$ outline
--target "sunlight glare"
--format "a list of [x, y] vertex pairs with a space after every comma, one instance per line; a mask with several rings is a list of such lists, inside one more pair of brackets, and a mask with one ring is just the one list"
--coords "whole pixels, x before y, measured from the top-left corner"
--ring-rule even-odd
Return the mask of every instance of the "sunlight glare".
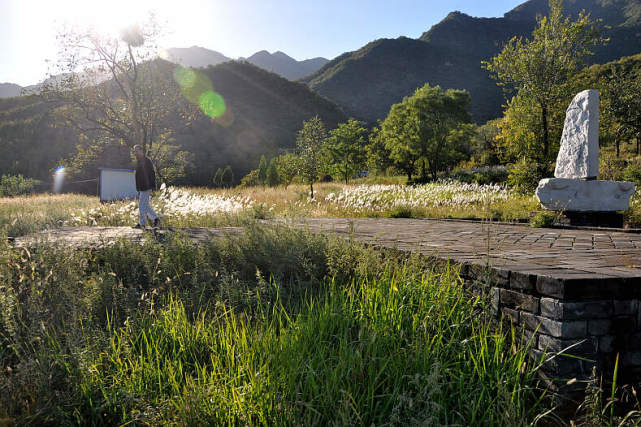
[[54, 194], [58, 194], [62, 191], [63, 183], [64, 185], [65, 173], [65, 168], [64, 166], [60, 166], [54, 171], [53, 178], [53, 190]]
[[144, 21], [148, 16], [150, 12], [156, 13], [159, 17], [168, 16], [176, 6], [174, 2], [159, 0], [113, 0], [109, 2], [80, 0], [64, 0], [52, 4], [58, 11], [63, 10], [63, 23], [85, 27], [90, 27], [101, 33], [117, 37], [123, 29], [131, 25]]

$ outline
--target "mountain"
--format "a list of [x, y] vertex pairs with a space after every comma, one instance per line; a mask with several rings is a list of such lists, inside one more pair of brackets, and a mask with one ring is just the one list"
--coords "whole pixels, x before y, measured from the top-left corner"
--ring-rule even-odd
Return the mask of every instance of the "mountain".
[[[317, 115], [331, 128], [346, 120], [344, 112], [332, 102], [322, 97], [304, 84], [291, 81], [246, 62], [232, 61], [198, 70], [203, 81], [208, 81], [224, 101], [226, 112], [222, 118], [213, 120], [203, 114], [186, 127], [182, 121], [161, 123], [158, 127], [173, 129], [172, 144], [193, 154], [193, 163], [183, 184], [194, 185], [209, 185], [217, 168], [231, 165], [237, 183], [249, 171], [257, 167], [261, 155], [271, 156], [295, 148], [297, 133], [305, 120]], [[35, 96], [0, 99], [0, 172], [23, 175], [48, 181], [52, 170], [61, 164], [60, 159], [73, 157], [82, 140], [72, 126], [55, 126], [55, 107]], [[82, 179], [96, 178], [98, 167], [128, 167], [123, 162], [121, 153], [88, 150], [93, 163], [82, 173]], [[173, 76], [176, 65], [159, 59], [160, 66], [169, 68], [168, 72], [156, 73], [156, 76]], [[125, 158], [129, 157], [129, 150], [117, 144], [110, 144], [114, 150], [119, 147], [124, 149]], [[95, 185], [91, 182], [85, 190], [95, 191]], [[74, 191], [82, 191], [75, 186]]]
[[10, 83], [0, 83], [0, 98], [6, 98], [20, 96], [22, 88], [22, 87], [16, 84]]
[[315, 72], [330, 60], [320, 57], [299, 61], [294, 59], [282, 52], [278, 51], [272, 54], [264, 50], [244, 59], [248, 62], [266, 70], [273, 72], [291, 80], [295, 80]]
[[317, 114], [330, 129], [347, 119], [344, 113], [332, 102], [322, 97], [304, 84], [291, 81], [246, 62], [232, 61], [202, 70], [225, 101], [228, 112], [221, 120], [212, 121], [207, 118], [200, 119], [186, 135], [178, 135], [176, 139], [182, 147], [196, 155], [195, 166], [190, 172], [189, 183], [196, 185], [209, 185], [217, 167], [231, 166], [237, 181], [252, 169], [257, 167], [261, 155], [271, 156], [295, 148], [297, 133], [304, 122]]
[[214, 66], [226, 62], [231, 61], [231, 59], [220, 53], [212, 50], [196, 46], [194, 46], [187, 48], [170, 48], [166, 50], [166, 54], [164, 58], [169, 61], [187, 67], [206, 67], [210, 65]]
[[[356, 51], [345, 53], [326, 64], [315, 73], [301, 80], [324, 96], [336, 102], [348, 115], [371, 122], [385, 118], [391, 105], [400, 101], [426, 82], [446, 88], [468, 89], [472, 97], [471, 112], [475, 121], [481, 123], [499, 116], [506, 97], [481, 66], [481, 61], [488, 60], [499, 52], [504, 44], [513, 36], [529, 36], [536, 24], [537, 17], [548, 13], [548, 0], [530, 0], [505, 14], [503, 18], [477, 18], [458, 12], [453, 12], [417, 39], [402, 37], [395, 39], [378, 39]], [[565, 0], [566, 13], [575, 16], [584, 8], [594, 19], [600, 19], [602, 25], [611, 27], [604, 32], [611, 40], [607, 46], [598, 48], [590, 59], [591, 63], [601, 63], [641, 52], [641, 0]]]
[[[290, 80], [295, 80], [315, 72], [330, 60], [320, 57], [298, 61], [282, 52], [278, 51], [272, 54], [264, 50], [258, 52], [247, 58], [239, 58], [240, 61], [245, 61], [264, 69], [275, 73]], [[221, 53], [197, 46], [193, 46], [188, 48], [168, 48], [163, 58], [171, 62], [190, 67], [206, 67], [210, 65], [214, 66], [232, 60]]]

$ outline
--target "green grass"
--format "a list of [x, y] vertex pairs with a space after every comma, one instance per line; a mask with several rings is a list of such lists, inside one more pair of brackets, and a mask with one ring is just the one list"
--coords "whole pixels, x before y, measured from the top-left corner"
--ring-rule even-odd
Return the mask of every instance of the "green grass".
[[246, 235], [213, 241], [202, 249], [179, 237], [161, 245], [152, 241], [142, 246], [124, 242], [103, 250], [69, 252], [59, 247], [19, 253], [4, 247], [0, 252], [0, 374], [0, 418], [19, 424], [107, 424], [184, 425], [227, 424], [384, 425], [411, 424], [516, 425], [529, 423], [547, 408], [536, 383], [536, 361], [528, 361], [527, 348], [513, 332], [504, 330], [485, 314], [485, 300], [466, 291], [455, 271], [434, 270], [423, 259], [376, 251], [354, 243], [279, 227], [249, 226]]

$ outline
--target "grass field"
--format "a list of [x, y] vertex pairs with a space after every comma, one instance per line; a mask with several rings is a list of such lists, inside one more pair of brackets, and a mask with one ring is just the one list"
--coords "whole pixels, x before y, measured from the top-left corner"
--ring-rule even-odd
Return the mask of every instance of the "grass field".
[[[236, 224], [255, 218], [284, 217], [390, 217], [477, 218], [510, 221], [528, 219], [530, 212], [537, 209], [537, 204], [533, 197], [519, 196], [500, 186], [481, 186], [451, 182], [430, 184], [416, 187], [409, 187], [397, 184], [393, 180], [387, 184], [372, 184], [360, 183], [348, 185], [332, 183], [316, 184], [314, 200], [309, 198], [308, 187], [300, 185], [272, 188], [257, 187], [216, 190], [193, 188], [173, 188], [155, 193], [151, 203], [168, 226], [214, 226]], [[0, 226], [10, 236], [16, 236], [64, 225], [103, 225], [122, 226], [133, 225], [138, 222], [136, 202], [120, 202], [100, 204], [95, 197], [75, 195], [39, 195], [33, 196], [0, 199]]]
[[[318, 185], [315, 200], [310, 200], [304, 187], [219, 190], [176, 189], [156, 195], [154, 203], [169, 225], [244, 225], [246, 233], [197, 246], [177, 234], [161, 244], [151, 240], [143, 245], [125, 241], [99, 250], [74, 250], [53, 246], [30, 250], [15, 250], [3, 239], [0, 245], [0, 425], [471, 425], [563, 425], [570, 421], [558, 417], [552, 396], [539, 385], [537, 371], [542, 360], [530, 359], [528, 343], [519, 333], [488, 315], [486, 296], [468, 291], [455, 271], [431, 265], [427, 259], [365, 247], [353, 242], [273, 225], [261, 225], [256, 218], [291, 216], [466, 216], [516, 218], [530, 211], [533, 201], [494, 187], [467, 187], [446, 183], [412, 189], [393, 186]], [[17, 235], [63, 225], [130, 225], [136, 222], [136, 203], [126, 202], [100, 204], [95, 197], [67, 195], [26, 197], [0, 200], [0, 222], [6, 235]], [[634, 425], [639, 422], [639, 404], [620, 413], [616, 402], [605, 399], [599, 378], [594, 378], [581, 410], [572, 421], [577, 425]]]
[[150, 243], [143, 247], [125, 242], [100, 252], [48, 248], [32, 253], [2, 250], [0, 301], [0, 366], [0, 417], [22, 424], [232, 424], [325, 425], [418, 424], [511, 425], [526, 424], [545, 411], [547, 402], [536, 384], [537, 361], [527, 361], [527, 347], [513, 347], [520, 340], [484, 315], [485, 300], [466, 291], [453, 271], [434, 271], [418, 257], [401, 258], [339, 240], [287, 229], [250, 226], [248, 234], [198, 248], [179, 238], [162, 245]]

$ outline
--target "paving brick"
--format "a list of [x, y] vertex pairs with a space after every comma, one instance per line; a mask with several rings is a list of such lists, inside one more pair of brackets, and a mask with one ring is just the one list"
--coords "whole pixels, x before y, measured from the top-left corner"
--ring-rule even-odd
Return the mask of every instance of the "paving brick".
[[510, 270], [503, 268], [492, 267], [490, 277], [491, 275], [491, 280], [493, 284], [503, 287], [508, 287], [510, 282], [509, 278], [510, 276]]
[[602, 353], [610, 353], [614, 352], [615, 337], [614, 337], [610, 335], [603, 335], [605, 336], [600, 336], [598, 339], [598, 351]]
[[561, 278], [541, 275], [537, 277], [536, 284], [536, 289], [540, 294], [553, 297], [562, 299], [565, 295], [565, 280]]
[[591, 337], [580, 339], [566, 340], [542, 334], [539, 334], [538, 341], [538, 348], [541, 350], [545, 350], [551, 353], [557, 353], [562, 352], [569, 354], [580, 356], [586, 356], [593, 355], [597, 350], [597, 339]]
[[637, 367], [641, 367], [641, 351], [631, 351], [624, 353], [622, 357], [622, 362], [623, 366], [628, 367], [633, 366]]
[[611, 333], [613, 328], [612, 327], [613, 324], [611, 320], [602, 319], [600, 320], [592, 320], [588, 321], [588, 333], [595, 336], [606, 335]]
[[495, 287], [493, 287], [490, 292], [491, 305], [493, 312], [494, 316], [499, 314], [500, 306], [500, 289]]
[[514, 271], [512, 271], [510, 275], [510, 287], [514, 289], [527, 290], [534, 290], [536, 287], [536, 275]]
[[525, 312], [521, 312], [521, 323], [527, 328], [531, 330], [537, 330], [541, 333], [547, 335], [557, 338], [569, 339], [576, 338], [585, 338], [587, 333], [587, 321], [557, 321]]
[[[583, 379], [589, 376], [593, 367], [595, 366], [595, 362], [588, 360], [582, 360], [575, 357], [560, 355], [552, 358], [546, 358], [541, 368], [548, 376], [558, 379], [569, 379], [578, 378]], [[543, 351], [538, 349], [532, 350], [532, 355], [536, 360], [540, 360]]]
[[501, 289], [500, 296], [501, 304], [518, 310], [523, 310], [528, 312], [537, 314], [539, 310], [539, 298], [534, 296], [511, 290]]
[[541, 298], [540, 304], [541, 309], [540, 315], [556, 320], [580, 320], [608, 318], [612, 316], [613, 308], [612, 301], [608, 300], [604, 301], [574, 302], [565, 302], [549, 298]]
[[521, 314], [519, 311], [508, 308], [502, 308], [502, 312], [516, 325], [520, 324], [520, 318]]
[[624, 315], [625, 316], [630, 316], [635, 315], [638, 309], [639, 305], [639, 300], [615, 300], [613, 306], [614, 304], [614, 314], [618, 316]]

